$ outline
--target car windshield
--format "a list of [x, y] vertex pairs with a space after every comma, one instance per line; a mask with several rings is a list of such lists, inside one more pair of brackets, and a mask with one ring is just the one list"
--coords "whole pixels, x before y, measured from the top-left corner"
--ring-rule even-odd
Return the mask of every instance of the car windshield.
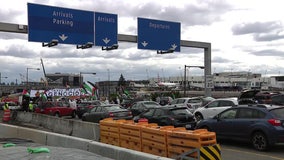
[[284, 108], [276, 108], [278, 109], [274, 109], [269, 112], [273, 113], [277, 118], [281, 119], [284, 119]]

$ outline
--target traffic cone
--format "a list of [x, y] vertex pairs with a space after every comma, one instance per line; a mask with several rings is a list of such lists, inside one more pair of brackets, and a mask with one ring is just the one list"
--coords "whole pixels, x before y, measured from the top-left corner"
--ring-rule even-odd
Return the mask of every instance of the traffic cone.
[[5, 109], [7, 110], [4, 110], [4, 114], [2, 120], [4, 122], [9, 122], [10, 120], [11, 113], [9, 109]]

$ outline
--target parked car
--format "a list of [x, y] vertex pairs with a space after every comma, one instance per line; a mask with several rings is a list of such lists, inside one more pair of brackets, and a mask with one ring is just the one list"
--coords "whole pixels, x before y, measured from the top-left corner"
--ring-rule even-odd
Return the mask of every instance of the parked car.
[[202, 106], [208, 103], [213, 100], [215, 99], [211, 97], [190, 97], [192, 98], [186, 97], [182, 97], [184, 98], [177, 98], [172, 101], [168, 106], [177, 106], [188, 107], [189, 110], [193, 113], [196, 108], [197, 110], [197, 108]]
[[277, 94], [279, 95], [275, 95], [271, 96], [271, 100], [270, 104], [277, 105], [282, 105], [283, 107], [284, 103], [284, 94]]
[[219, 113], [228, 108], [233, 107], [238, 105], [238, 101], [237, 98], [218, 98], [208, 103], [207, 105], [197, 108], [193, 113], [197, 121], [204, 119], [206, 119], [214, 116]]
[[167, 97], [159, 97], [158, 99], [158, 103], [163, 106], [169, 104], [173, 101], [173, 98], [169, 96], [165, 96]]
[[100, 120], [107, 118], [120, 119], [124, 119], [131, 120], [133, 117], [131, 111], [127, 110], [129, 109], [122, 108], [122, 106], [118, 104], [107, 104], [109, 105], [105, 105], [95, 106], [94, 108], [83, 114], [82, 119], [84, 121], [99, 123]]
[[180, 127], [184, 127], [191, 130], [195, 128], [196, 123], [195, 118], [188, 108], [186, 107], [175, 107], [161, 106], [163, 107], [158, 107], [150, 108], [146, 111], [133, 118], [134, 122], [138, 122], [140, 118], [141, 119], [147, 119], [149, 123], [156, 123], [160, 126], [169, 126]]
[[137, 101], [139, 102], [134, 102], [134, 104], [132, 104], [129, 108], [129, 109], [132, 113], [133, 116], [139, 115], [140, 113], [144, 112], [150, 108], [156, 107], [160, 107], [162, 106], [158, 103], [153, 101]]
[[212, 118], [200, 121], [195, 128], [205, 128], [216, 133], [218, 139], [230, 139], [240, 141], [246, 141], [251, 143], [256, 150], [263, 151], [269, 149], [269, 147], [277, 143], [284, 143], [284, 106], [259, 105], [239, 105], [241, 106], [229, 108], [218, 114]]
[[81, 119], [83, 114], [87, 112], [89, 110], [95, 107], [96, 106], [102, 105], [105, 104], [101, 101], [97, 100], [95, 101], [83, 101], [79, 103], [77, 103], [77, 106], [76, 113], [78, 117], [79, 118]]
[[240, 105], [245, 104], [270, 104], [271, 102], [271, 97], [277, 95], [281, 93], [279, 92], [273, 92], [263, 91], [255, 89], [251, 89], [253, 90], [245, 90], [241, 92], [238, 98], [238, 102]]
[[45, 103], [37, 105], [34, 110], [34, 112], [39, 113], [55, 116], [59, 117], [64, 116], [71, 116], [73, 118], [77, 117], [76, 116], [76, 111], [75, 109], [70, 107], [68, 103], [60, 102], [45, 102]]

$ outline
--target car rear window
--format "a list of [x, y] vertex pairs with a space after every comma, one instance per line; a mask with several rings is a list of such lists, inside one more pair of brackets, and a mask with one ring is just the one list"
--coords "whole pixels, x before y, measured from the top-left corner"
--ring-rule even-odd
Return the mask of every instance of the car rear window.
[[188, 109], [184, 108], [179, 108], [181, 109], [172, 109], [171, 112], [173, 115], [177, 115], [186, 114], [191, 114], [191, 113]]
[[106, 110], [111, 111], [120, 110], [121, 108], [121, 107], [117, 105], [118, 106], [110, 106], [106, 107], [105, 106]]
[[147, 105], [147, 107], [157, 107], [159, 105], [157, 103], [153, 102], [145, 102], [145, 105]]
[[275, 117], [280, 119], [284, 119], [284, 108], [276, 108], [278, 109], [273, 109], [269, 111], [274, 115], [275, 115]]

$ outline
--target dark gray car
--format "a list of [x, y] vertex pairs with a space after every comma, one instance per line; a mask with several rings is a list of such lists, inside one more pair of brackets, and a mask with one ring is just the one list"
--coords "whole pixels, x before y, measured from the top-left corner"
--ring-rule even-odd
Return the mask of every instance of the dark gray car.
[[107, 105], [95, 106], [94, 108], [83, 114], [82, 119], [84, 121], [99, 123], [99, 121], [104, 119], [107, 118], [120, 119], [124, 119], [131, 120], [133, 117], [131, 111], [130, 111], [127, 109], [121, 108], [123, 107], [117, 104], [111, 104]]

